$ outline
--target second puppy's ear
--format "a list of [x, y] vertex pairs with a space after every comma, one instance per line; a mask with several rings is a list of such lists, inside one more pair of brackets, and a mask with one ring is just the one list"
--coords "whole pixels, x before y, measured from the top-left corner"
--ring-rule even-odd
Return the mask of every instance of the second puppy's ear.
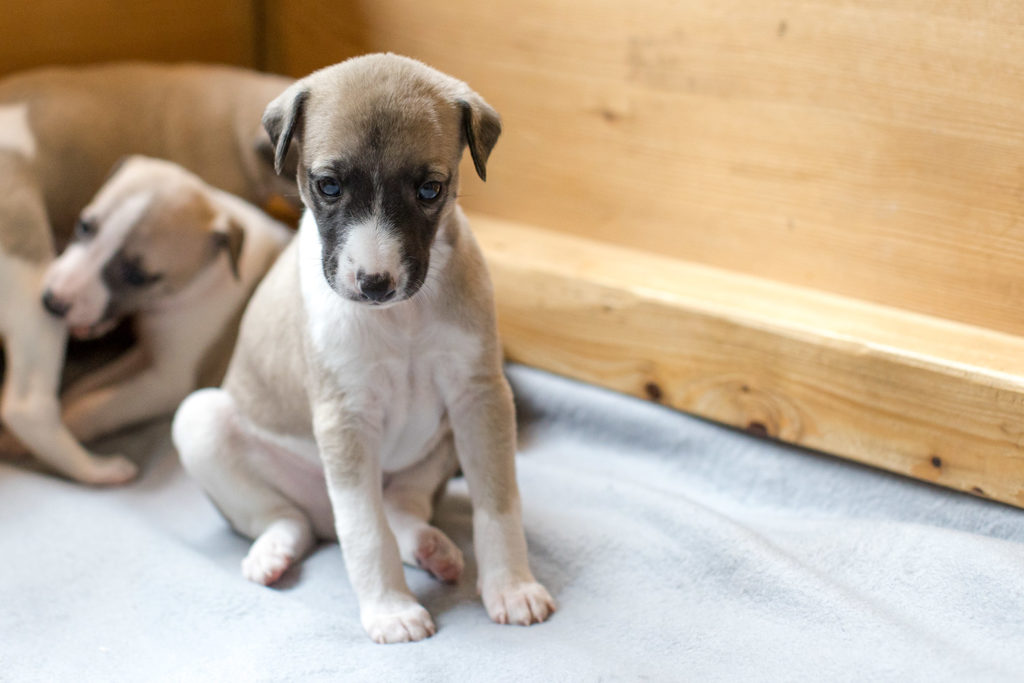
[[291, 86], [269, 104], [265, 110], [262, 119], [262, 124], [267, 133], [274, 148], [274, 170], [279, 174], [284, 170], [290, 144], [300, 125], [305, 103], [309, 96], [309, 90], [300, 82]]
[[227, 254], [232, 272], [236, 280], [240, 280], [239, 264], [245, 236], [244, 229], [233, 220], [222, 214], [214, 222], [212, 234], [215, 249], [218, 253], [222, 251]]

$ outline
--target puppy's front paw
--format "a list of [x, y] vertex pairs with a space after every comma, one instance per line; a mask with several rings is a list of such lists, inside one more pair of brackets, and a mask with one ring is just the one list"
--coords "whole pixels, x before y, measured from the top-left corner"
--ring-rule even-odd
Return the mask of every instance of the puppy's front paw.
[[414, 602], [403, 608], [393, 609], [362, 609], [361, 621], [364, 628], [373, 641], [383, 644], [419, 641], [436, 633], [436, 628], [427, 610]]
[[546, 589], [536, 581], [507, 581], [484, 587], [482, 597], [486, 610], [493, 621], [503, 624], [528, 625], [545, 621], [556, 609], [554, 601]]
[[88, 465], [72, 473], [73, 478], [80, 482], [88, 484], [102, 486], [123, 484], [135, 478], [138, 473], [138, 466], [130, 460], [120, 455], [112, 455], [110, 456], [95, 456], [90, 459]]
[[459, 549], [443, 532], [433, 527], [427, 527], [418, 533], [416, 549], [414, 555], [417, 565], [429, 572], [438, 580], [451, 583], [456, 581], [462, 573], [464, 565], [463, 555]]

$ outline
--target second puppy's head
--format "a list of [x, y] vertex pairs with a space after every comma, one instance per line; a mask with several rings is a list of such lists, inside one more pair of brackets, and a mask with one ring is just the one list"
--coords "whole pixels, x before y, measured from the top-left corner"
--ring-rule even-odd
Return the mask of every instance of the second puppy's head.
[[210, 267], [230, 268], [237, 276], [244, 231], [210, 200], [210, 189], [200, 179], [174, 163], [135, 155], [124, 159], [81, 213], [71, 242], [47, 270], [44, 280], [43, 306], [51, 313], [65, 319], [75, 337], [88, 338], [101, 335], [127, 315], [159, 306], [173, 299]]
[[501, 131], [500, 116], [464, 83], [411, 59], [389, 54], [376, 54], [355, 58], [321, 70], [295, 83], [269, 105], [262, 120], [275, 148], [277, 165], [282, 165], [291, 145], [299, 147], [297, 183], [303, 202], [314, 215], [321, 240], [323, 274], [331, 288], [344, 298], [369, 305], [389, 305], [413, 297], [425, 281], [430, 263], [430, 250], [439, 227], [454, 209], [458, 187], [458, 169], [463, 150], [468, 146], [477, 172], [484, 179], [487, 159]]

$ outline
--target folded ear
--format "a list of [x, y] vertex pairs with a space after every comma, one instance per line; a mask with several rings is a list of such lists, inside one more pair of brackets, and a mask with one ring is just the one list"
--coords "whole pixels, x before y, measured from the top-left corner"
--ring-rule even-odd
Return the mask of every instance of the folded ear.
[[501, 132], [501, 119], [497, 112], [478, 95], [474, 92], [470, 91], [467, 96], [457, 101], [462, 111], [462, 120], [464, 133], [477, 173], [482, 180], [486, 180], [486, 162]]
[[239, 262], [244, 242], [245, 234], [244, 230], [237, 222], [222, 213], [215, 219], [212, 230], [212, 237], [216, 253], [226, 252], [232, 272], [236, 280], [240, 280]]
[[[276, 152], [275, 147], [269, 139], [261, 126], [258, 131], [254, 131], [253, 146], [258, 162], [274, 169]], [[297, 154], [295, 148], [291, 147], [286, 155], [280, 174], [285, 178], [292, 179], [296, 176], [298, 163]]]
[[274, 148], [274, 169], [280, 175], [284, 168], [289, 147], [300, 123], [305, 102], [310, 94], [301, 81], [292, 85], [270, 103], [265, 110], [262, 119], [262, 124], [268, 135]]

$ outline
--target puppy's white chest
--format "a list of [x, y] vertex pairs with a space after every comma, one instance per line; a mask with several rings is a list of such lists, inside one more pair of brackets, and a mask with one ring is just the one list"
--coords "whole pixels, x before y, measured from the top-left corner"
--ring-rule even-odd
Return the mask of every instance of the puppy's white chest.
[[432, 354], [429, 358], [395, 359], [381, 363], [369, 376], [370, 384], [364, 388], [369, 400], [376, 405], [369, 406], [370, 412], [379, 415], [381, 424], [380, 453], [382, 469], [387, 472], [397, 471], [414, 463], [426, 455], [434, 447], [447, 426], [445, 405], [434, 376], [434, 369], [438, 356]]
[[[440, 307], [446, 305], [433, 292], [423, 291], [408, 301], [386, 309], [374, 309], [345, 300], [329, 288], [320, 270], [320, 250], [315, 226], [306, 219], [300, 232], [301, 283], [309, 322], [309, 333], [319, 366], [340, 396], [341, 409], [350, 413], [367, 432], [368, 443], [377, 449], [383, 471], [392, 472], [405, 468], [423, 458], [448, 431], [445, 397], [456, 396], [481, 359], [481, 340], [470, 332], [442, 320]], [[445, 260], [433, 257], [431, 267]]]

